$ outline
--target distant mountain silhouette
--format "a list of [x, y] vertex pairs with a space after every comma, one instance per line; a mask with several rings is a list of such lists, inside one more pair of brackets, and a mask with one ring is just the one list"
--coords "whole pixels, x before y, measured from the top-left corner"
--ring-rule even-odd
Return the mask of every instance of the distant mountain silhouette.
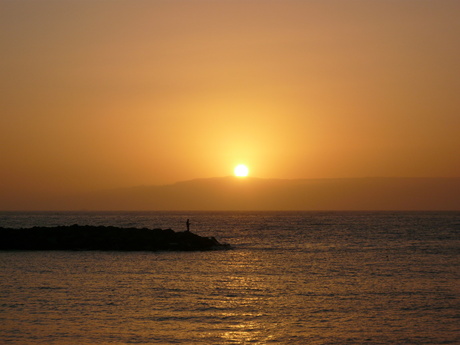
[[198, 179], [161, 186], [144, 186], [103, 191], [75, 198], [66, 206], [61, 203], [66, 209], [111, 210], [460, 210], [460, 178], [360, 178], [338, 179], [306, 179], [294, 180], [222, 177], [220, 178]]

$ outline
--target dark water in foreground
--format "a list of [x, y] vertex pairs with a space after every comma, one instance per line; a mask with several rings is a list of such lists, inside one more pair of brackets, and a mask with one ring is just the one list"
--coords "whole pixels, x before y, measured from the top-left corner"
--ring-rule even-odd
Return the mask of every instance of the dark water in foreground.
[[164, 213], [154, 212], [118, 213], [0, 213], [0, 226], [19, 227], [81, 224], [171, 228], [182, 231], [185, 227], [185, 219], [190, 218], [193, 232], [231, 243], [236, 249], [229, 251], [181, 253], [171, 252], [148, 253], [100, 252], [0, 252], [0, 344], [460, 344], [460, 212], [431, 213], [287, 212], [216, 212]]

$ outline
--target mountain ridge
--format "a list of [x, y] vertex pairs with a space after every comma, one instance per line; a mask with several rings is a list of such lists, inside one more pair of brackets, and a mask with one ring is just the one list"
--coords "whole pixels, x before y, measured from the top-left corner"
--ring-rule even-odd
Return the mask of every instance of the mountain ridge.
[[173, 184], [129, 187], [100, 191], [73, 199], [79, 203], [78, 207], [69, 205], [65, 208], [97, 210], [245, 210], [460, 210], [460, 178], [447, 178], [419, 177], [415, 178], [399, 177], [328, 178], [320, 179], [268, 179], [253, 177], [240, 178], [231, 176], [202, 178], [177, 182]]

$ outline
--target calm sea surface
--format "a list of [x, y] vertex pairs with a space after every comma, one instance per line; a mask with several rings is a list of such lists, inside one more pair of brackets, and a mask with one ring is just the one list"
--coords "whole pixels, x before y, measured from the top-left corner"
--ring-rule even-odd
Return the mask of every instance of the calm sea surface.
[[431, 213], [427, 212], [398, 213], [394, 212], [222, 212], [6, 213], [0, 214], [0, 226], [14, 228], [79, 224], [184, 229], [186, 219], [190, 218], [192, 232], [233, 244], [234, 250], [210, 252], [26, 252], [0, 252], [0, 344], [460, 344], [460, 212]]

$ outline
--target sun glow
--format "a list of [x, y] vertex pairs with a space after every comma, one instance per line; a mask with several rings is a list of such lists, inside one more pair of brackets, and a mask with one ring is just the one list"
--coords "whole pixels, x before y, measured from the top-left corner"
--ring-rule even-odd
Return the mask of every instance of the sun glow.
[[248, 176], [249, 170], [247, 166], [242, 164], [238, 164], [234, 169], [234, 172], [235, 176], [240, 177], [244, 177]]

